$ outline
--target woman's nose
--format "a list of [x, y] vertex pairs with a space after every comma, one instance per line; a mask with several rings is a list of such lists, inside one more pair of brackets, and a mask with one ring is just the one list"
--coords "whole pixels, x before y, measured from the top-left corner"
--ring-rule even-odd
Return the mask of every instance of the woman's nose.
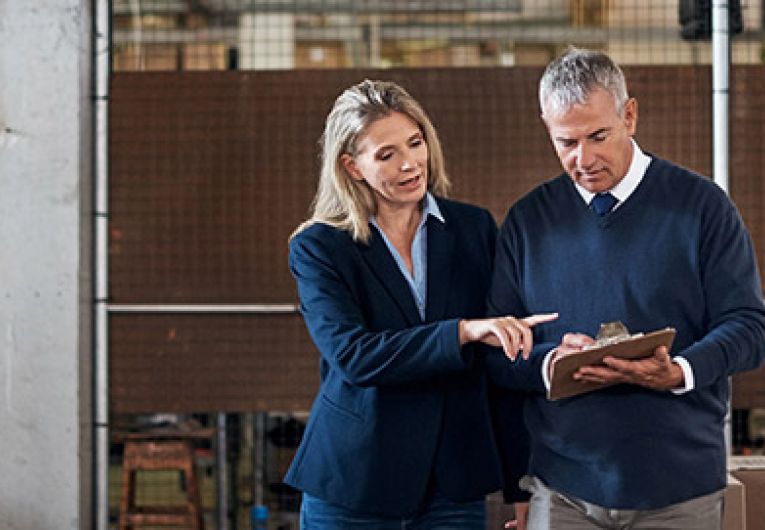
[[401, 164], [401, 170], [404, 171], [410, 170], [414, 168], [415, 166], [414, 162], [409, 158], [411, 157], [403, 157]]

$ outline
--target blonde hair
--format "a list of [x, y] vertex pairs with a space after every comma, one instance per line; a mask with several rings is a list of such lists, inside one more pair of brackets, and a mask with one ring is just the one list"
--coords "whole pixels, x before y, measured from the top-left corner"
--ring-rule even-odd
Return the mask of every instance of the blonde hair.
[[368, 242], [370, 238], [369, 217], [377, 213], [377, 205], [373, 191], [365, 181], [356, 180], [349, 174], [341, 160], [342, 154], [356, 155], [356, 141], [373, 122], [397, 112], [406, 115], [419, 126], [428, 149], [428, 190], [439, 196], [446, 196], [450, 186], [440, 142], [434, 127], [419, 103], [400, 86], [392, 82], [365, 80], [345, 90], [336, 100], [327, 118], [321, 141], [321, 167], [318, 187], [310, 209], [310, 217], [293, 232], [292, 237], [314, 223], [320, 222], [349, 232], [355, 241]]

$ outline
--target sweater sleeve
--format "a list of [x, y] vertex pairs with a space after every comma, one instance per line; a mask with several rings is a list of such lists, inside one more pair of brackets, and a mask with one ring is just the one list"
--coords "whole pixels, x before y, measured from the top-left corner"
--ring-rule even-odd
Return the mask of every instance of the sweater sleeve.
[[[511, 315], [517, 317], [524, 317], [530, 315], [521, 297], [521, 283], [519, 261], [522, 255], [522, 247], [517, 229], [513, 221], [512, 209], [504, 222], [499, 234], [496, 250], [493, 275], [487, 299], [488, 316]], [[509, 389], [542, 392], [546, 391], [541, 373], [544, 355], [558, 345], [551, 343], [540, 343], [536, 342], [528, 359], [518, 358], [514, 361], [510, 361], [499, 348], [491, 348], [487, 355], [487, 368], [492, 382], [497, 386]]]
[[[520, 489], [518, 482], [527, 472], [530, 454], [529, 435], [524, 418], [525, 391], [545, 391], [541, 376], [541, 362], [544, 355], [539, 353], [545, 346], [535, 346], [528, 360], [519, 359], [510, 362], [501, 349], [486, 347], [486, 365], [490, 382], [490, 398], [497, 443], [500, 453], [504, 481], [503, 496], [506, 502], [528, 501], [530, 495]], [[511, 315], [516, 316], [525, 316], [529, 313], [521, 300], [518, 265], [519, 249], [515, 237], [515, 231], [509, 214], [500, 230], [495, 253], [494, 269], [487, 300], [487, 309], [489, 316]]]
[[762, 363], [765, 350], [765, 311], [756, 260], [751, 239], [736, 208], [722, 191], [717, 191], [702, 212], [699, 257], [700, 279], [704, 288], [707, 320], [707, 332], [701, 339], [677, 354], [686, 358], [693, 369], [696, 388], [702, 388], [734, 373], [756, 368]]

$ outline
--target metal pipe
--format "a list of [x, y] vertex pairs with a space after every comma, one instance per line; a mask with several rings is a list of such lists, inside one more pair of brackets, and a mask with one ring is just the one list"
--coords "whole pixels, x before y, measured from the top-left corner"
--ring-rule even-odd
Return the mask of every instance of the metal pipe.
[[253, 505], [261, 505], [265, 504], [264, 488], [265, 472], [265, 440], [267, 425], [267, 413], [262, 411], [254, 414], [255, 418], [254, 426], [253, 455], [252, 454], [254, 484], [253, 485]]
[[379, 14], [371, 14], [369, 17], [369, 32], [368, 36], [369, 40], [369, 66], [373, 68], [381, 68], [381, 18]]
[[108, 270], [107, 266], [108, 250], [108, 105], [111, 51], [110, 0], [95, 0], [94, 5], [94, 44], [93, 48], [94, 76], [93, 92], [94, 110], [94, 203], [94, 299], [93, 412], [94, 468], [94, 529], [109, 530], [109, 497], [108, 493], [109, 449], [108, 368]]
[[229, 492], [228, 481], [228, 458], [227, 449], [228, 445], [227, 436], [227, 425], [226, 413], [218, 412], [216, 421], [217, 431], [216, 453], [217, 469], [216, 479], [217, 483], [217, 530], [228, 530], [229, 526], [228, 521], [229, 504], [228, 499]]
[[289, 314], [296, 313], [300, 310], [296, 304], [110, 304], [107, 309], [111, 313], [230, 313], [253, 314]]
[[727, 194], [729, 185], [728, 173], [729, 167], [729, 69], [730, 55], [729, 15], [728, 0], [713, 0], [712, 5], [712, 63], [713, 85], [712, 91], [713, 99], [713, 179]]
[[[729, 12], [728, 0], [713, 0], [712, 5], [712, 64], [713, 84], [712, 88], [713, 102], [713, 179], [725, 192], [729, 193], [729, 74], [730, 51]], [[724, 424], [724, 435], [728, 454], [732, 454], [733, 449], [732, 436], [732, 417], [731, 402], [729, 397]], [[729, 385], [732, 385], [732, 378], [729, 378]]]

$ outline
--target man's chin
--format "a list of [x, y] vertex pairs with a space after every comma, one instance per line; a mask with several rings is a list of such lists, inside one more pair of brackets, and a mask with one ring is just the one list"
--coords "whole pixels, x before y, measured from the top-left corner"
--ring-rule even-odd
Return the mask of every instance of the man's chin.
[[601, 193], [606, 191], [610, 189], [609, 182], [603, 179], [589, 179], [581, 177], [575, 180], [581, 187], [588, 191], [592, 193]]

